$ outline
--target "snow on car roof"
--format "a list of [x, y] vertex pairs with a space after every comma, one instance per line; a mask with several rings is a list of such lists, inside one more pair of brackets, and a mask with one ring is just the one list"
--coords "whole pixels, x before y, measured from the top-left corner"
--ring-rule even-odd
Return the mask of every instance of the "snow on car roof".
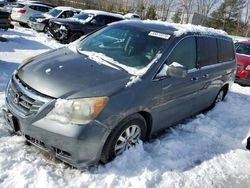
[[178, 37], [182, 35], [186, 34], [190, 32], [199, 33], [209, 35], [218, 35], [222, 36], [229, 37], [229, 36], [225, 31], [212, 28], [210, 28], [198, 25], [188, 24], [182, 24], [172, 23], [160, 21], [145, 20], [143, 21], [144, 23], [155, 24], [162, 25], [167, 27], [171, 27], [177, 30], [173, 32], [174, 35]]
[[103, 11], [96, 10], [86, 9], [87, 10], [83, 10], [83, 12], [92, 14], [96, 15], [100, 15], [115, 16], [121, 18], [123, 18], [123, 16], [119, 14], [113, 13], [111, 13]]
[[80, 10], [82, 9], [77, 9], [72, 7], [60, 6], [56, 7], [55, 8], [55, 9], [62, 10], [62, 11], [71, 10]]

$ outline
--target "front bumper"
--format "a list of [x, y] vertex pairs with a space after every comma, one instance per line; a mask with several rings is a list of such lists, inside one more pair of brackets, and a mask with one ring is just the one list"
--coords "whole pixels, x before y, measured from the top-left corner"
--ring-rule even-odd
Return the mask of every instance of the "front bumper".
[[[110, 129], [106, 128], [106, 126], [96, 120], [86, 125], [63, 124], [46, 118], [46, 114], [52, 109], [55, 103], [55, 99], [48, 100], [45, 102], [37, 109], [30, 107], [31, 112], [35, 111], [35, 113], [30, 113], [29, 111], [20, 112], [21, 105], [25, 104], [27, 107], [30, 100], [34, 98], [33, 105], [38, 106], [38, 100], [28, 92], [32, 92], [31, 88], [27, 91], [25, 91], [26, 88], [22, 86], [14, 75], [8, 86], [5, 100], [8, 111], [15, 117], [13, 118], [17, 120], [18, 127], [17, 131], [24, 135], [28, 142], [49, 153], [59, 159], [79, 169], [86, 168], [89, 166], [95, 165], [99, 161], [104, 143], [110, 133]], [[20, 98], [16, 100], [17, 95], [13, 95], [12, 92], [16, 89]], [[40, 101], [45, 101], [41, 96], [37, 97]]]
[[41, 23], [29, 21], [28, 22], [29, 27], [30, 27], [35, 30], [38, 31], [44, 31], [45, 25], [45, 23]]
[[56, 23], [50, 22], [49, 25], [49, 32], [48, 32], [51, 37], [59, 41], [66, 41], [68, 38], [68, 34], [69, 34], [67, 29], [66, 28], [62, 29], [61, 30], [62, 25]]

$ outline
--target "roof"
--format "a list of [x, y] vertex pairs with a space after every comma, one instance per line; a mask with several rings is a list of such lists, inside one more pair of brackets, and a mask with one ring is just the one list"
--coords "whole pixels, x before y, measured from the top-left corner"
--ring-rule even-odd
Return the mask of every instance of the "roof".
[[113, 16], [121, 18], [123, 18], [123, 16], [119, 14], [106, 12], [104, 11], [94, 10], [86, 9], [88, 10], [83, 10], [83, 12], [92, 14], [97, 15], [102, 15]]
[[82, 10], [80, 9], [79, 9], [71, 7], [61, 6], [57, 6], [59, 7], [55, 7], [55, 9], [62, 10], [62, 11], [73, 10]]
[[[137, 27], [142, 28], [149, 30], [156, 31], [169, 34], [171, 35], [175, 35], [176, 37], [180, 37], [179, 36], [191, 33], [196, 34], [201, 34], [213, 36], [219, 36], [227, 38], [230, 38], [226, 32], [224, 31], [206, 27], [189, 24], [180, 24], [165, 22], [161, 21], [157, 21], [145, 20], [144, 21], [138, 20], [126, 20], [121, 22], [129, 25]], [[116, 23], [114, 24], [118, 24], [120, 23]]]

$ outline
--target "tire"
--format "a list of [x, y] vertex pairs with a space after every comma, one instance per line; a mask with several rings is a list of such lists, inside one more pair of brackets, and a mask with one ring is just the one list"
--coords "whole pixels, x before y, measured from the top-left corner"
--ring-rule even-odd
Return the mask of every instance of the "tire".
[[224, 100], [225, 97], [227, 93], [227, 89], [225, 86], [221, 88], [221, 89], [216, 96], [216, 97], [213, 103], [208, 109], [209, 110], [213, 109], [216, 105], [217, 104]]
[[121, 154], [132, 146], [138, 143], [139, 140], [145, 141], [146, 139], [146, 134], [147, 128], [145, 119], [139, 114], [135, 114], [130, 116], [120, 123], [112, 132], [107, 139], [103, 149], [100, 161], [105, 164], [106, 163], [114, 159], [116, 156]]
[[46, 24], [43, 30], [44, 33], [47, 33], [49, 31], [49, 27], [48, 24]]
[[82, 36], [83, 36], [83, 34], [78, 32], [76, 33], [75, 33], [70, 37], [69, 42], [69, 43], [73, 42], [78, 39]]
[[19, 22], [19, 25], [26, 28], [31, 28], [27, 25], [29, 24]]

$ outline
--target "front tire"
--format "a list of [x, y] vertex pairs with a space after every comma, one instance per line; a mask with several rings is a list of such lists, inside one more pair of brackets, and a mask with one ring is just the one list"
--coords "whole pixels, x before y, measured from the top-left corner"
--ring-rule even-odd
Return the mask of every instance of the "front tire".
[[69, 42], [69, 43], [73, 42], [78, 39], [82, 36], [83, 36], [83, 34], [78, 32], [76, 33], [75, 33], [70, 37]]
[[139, 114], [135, 114], [130, 116], [123, 121], [115, 128], [106, 141], [106, 142], [103, 149], [100, 161], [103, 163], [106, 163], [112, 160], [117, 156], [120, 155], [126, 150], [135, 145], [139, 142], [139, 140], [145, 141], [146, 139], [146, 132], [147, 128], [145, 119]]

